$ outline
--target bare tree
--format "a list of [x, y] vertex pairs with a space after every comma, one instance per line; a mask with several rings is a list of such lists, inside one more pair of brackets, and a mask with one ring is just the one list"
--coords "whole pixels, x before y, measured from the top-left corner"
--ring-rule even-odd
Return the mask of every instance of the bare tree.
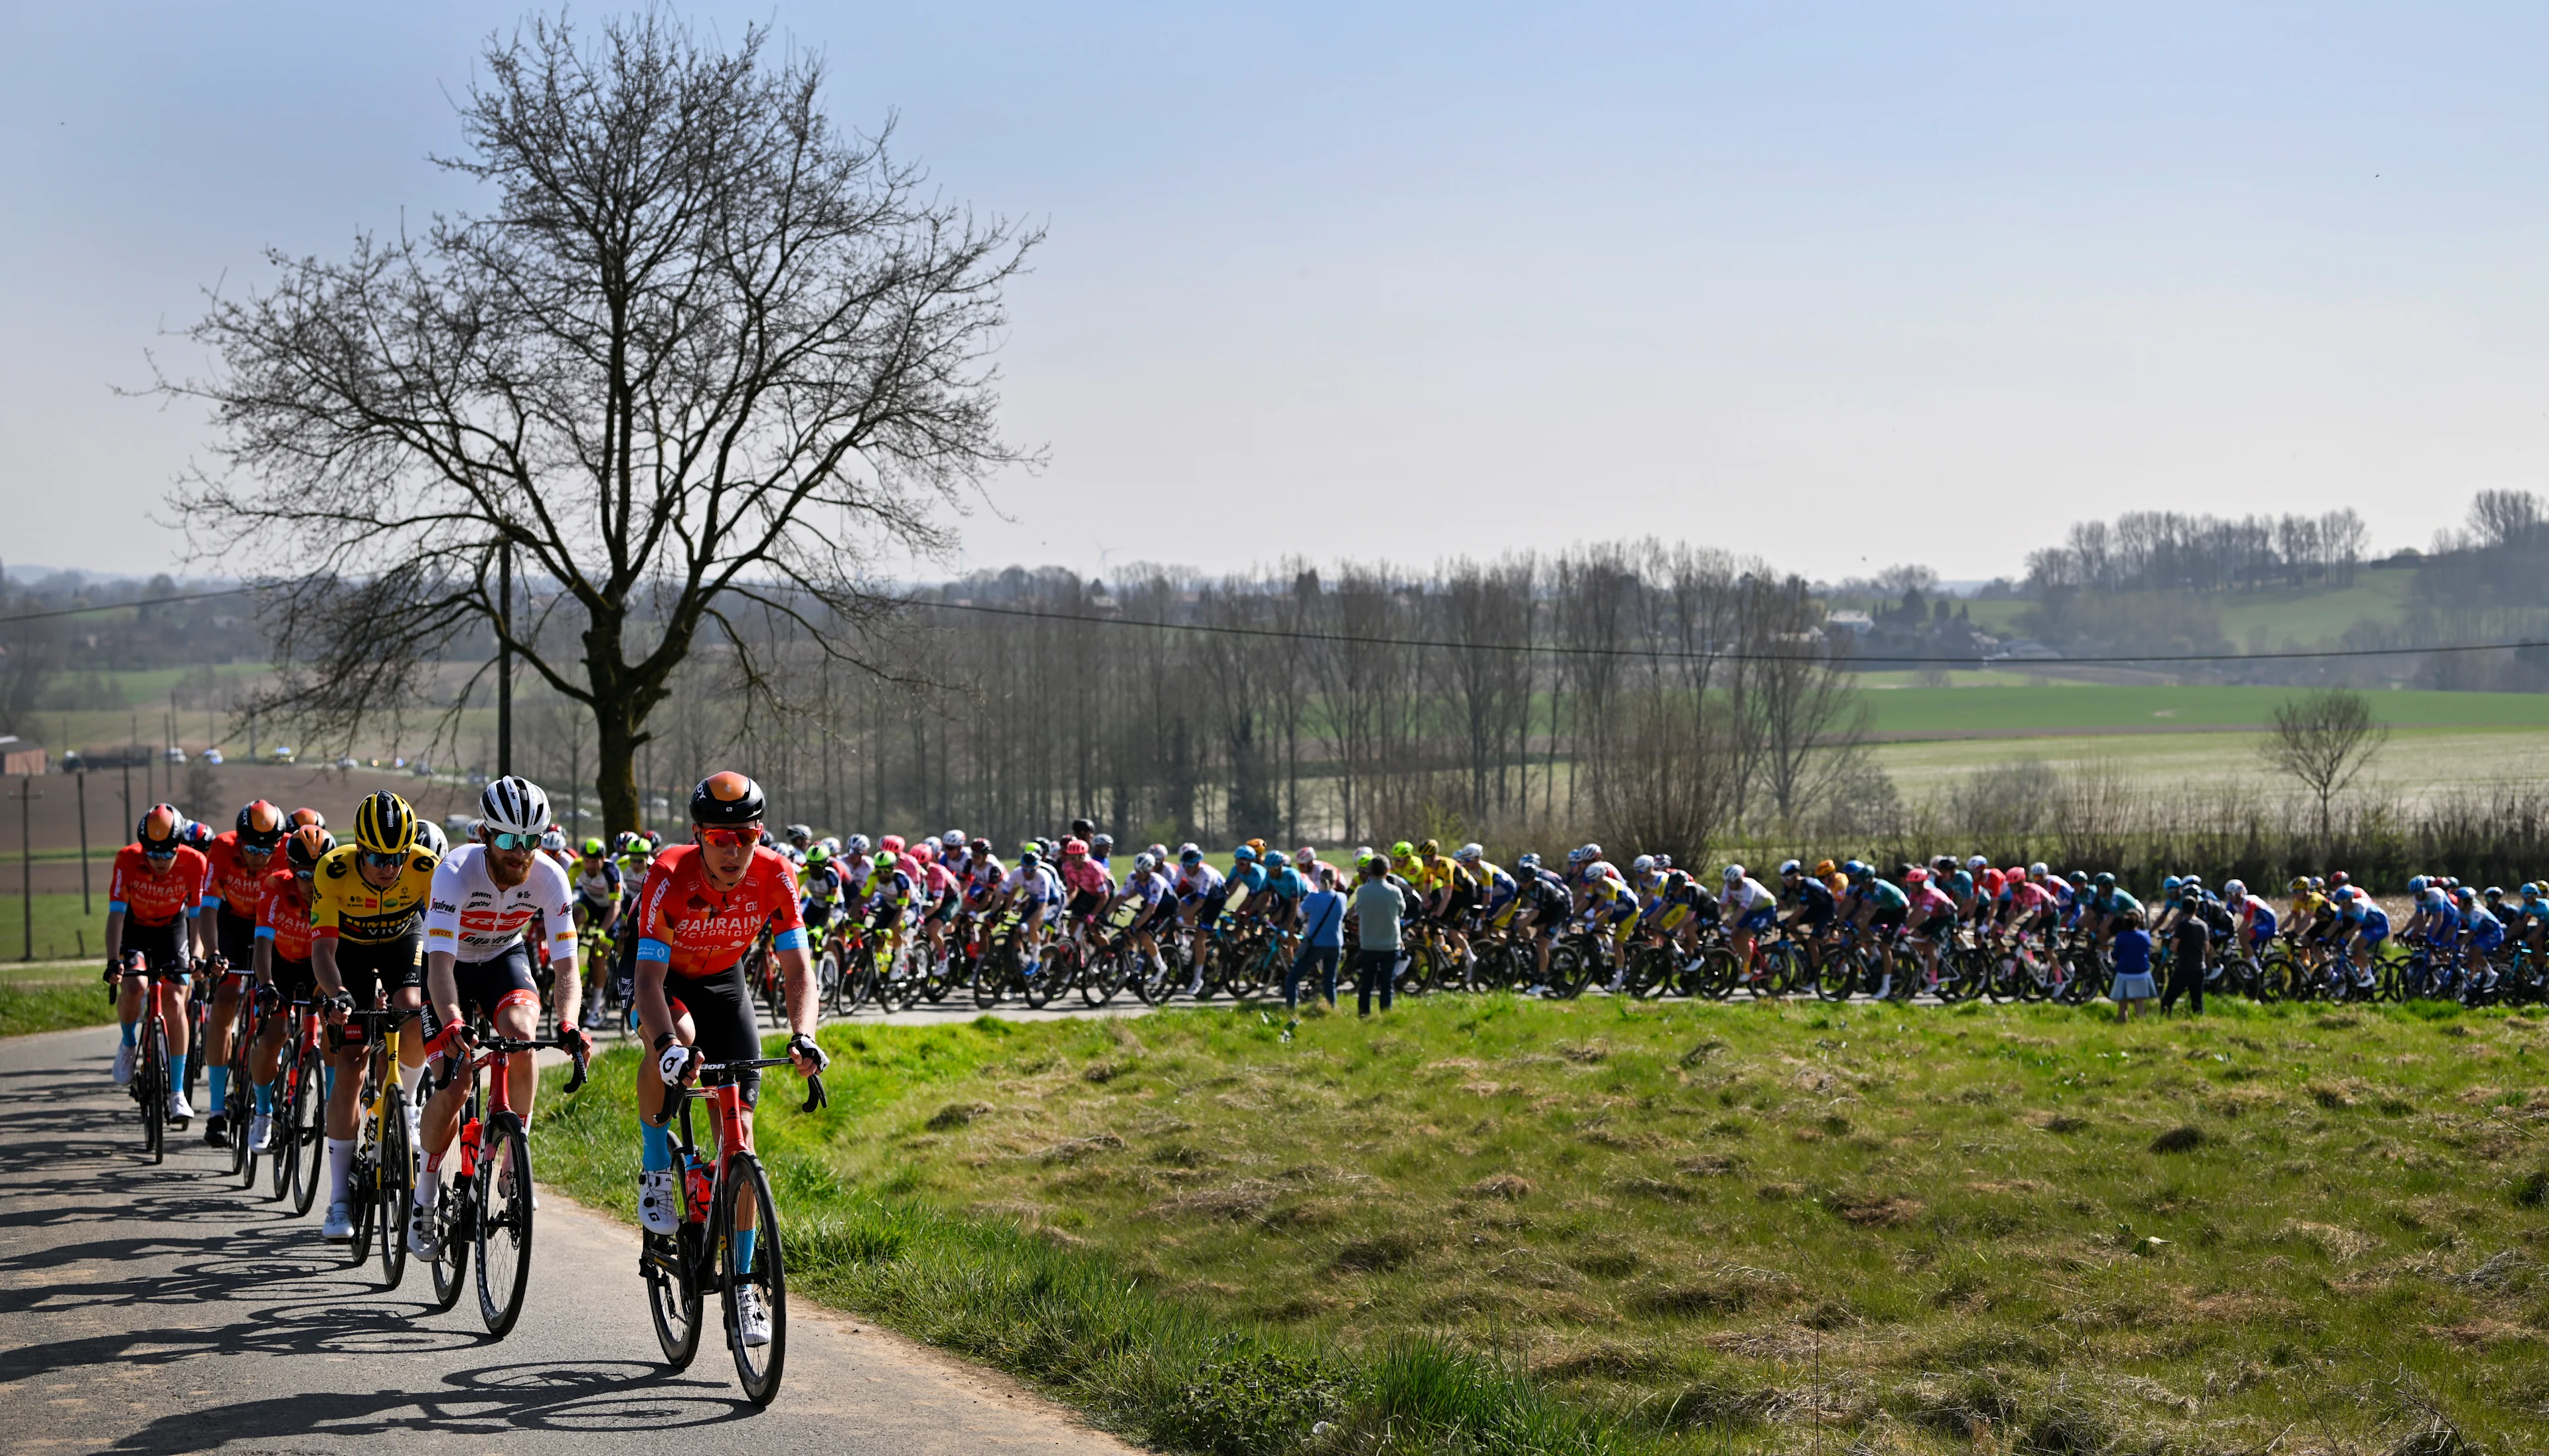
[[2260, 747], [2261, 758], [2270, 767], [2299, 778], [2317, 800], [2320, 839], [2325, 843], [2330, 833], [2330, 801], [2350, 783], [2389, 737], [2389, 730], [2375, 722], [2369, 697], [2356, 690], [2332, 686], [2284, 700], [2274, 711], [2271, 732]]
[[1739, 665], [1732, 690], [1741, 731], [1749, 746], [1750, 770], [1782, 827], [1791, 826], [1834, 782], [1855, 770], [1872, 724], [1873, 712], [1843, 668], [1855, 644], [1849, 633], [1824, 630], [1822, 606], [1809, 597], [1803, 581], [1792, 577], [1782, 581], [1749, 579], [1743, 623], [1744, 660]]
[[[734, 615], [757, 603], [838, 658], [859, 650], [854, 624], [883, 610], [866, 575], [885, 552], [942, 550], [941, 512], [1020, 454], [997, 435], [991, 351], [1003, 320], [1001, 292], [1040, 235], [943, 202], [877, 136], [840, 134], [822, 112], [823, 63], [802, 51], [773, 56], [762, 27], [720, 51], [658, 10], [609, 21], [590, 45], [562, 20], [533, 19], [511, 39], [490, 38], [483, 75], [458, 108], [466, 152], [439, 164], [494, 190], [493, 212], [436, 219], [421, 237], [362, 237], [341, 261], [268, 255], [280, 278], [270, 291], [215, 301], [187, 334], [220, 361], [210, 379], [159, 381], [159, 394], [210, 404], [229, 470], [176, 496], [203, 555], [244, 549], [306, 568], [265, 598], [279, 684], [260, 706], [335, 730], [420, 692], [424, 664], [457, 639], [490, 629], [553, 688], [593, 714], [604, 819], [614, 831], [638, 824], [637, 757], [676, 671], [703, 642], [722, 639], [740, 684], [775, 700], [784, 688]], [[547, 589], [530, 620], [501, 609], [500, 560]], [[538, 630], [555, 612], [573, 649]]]

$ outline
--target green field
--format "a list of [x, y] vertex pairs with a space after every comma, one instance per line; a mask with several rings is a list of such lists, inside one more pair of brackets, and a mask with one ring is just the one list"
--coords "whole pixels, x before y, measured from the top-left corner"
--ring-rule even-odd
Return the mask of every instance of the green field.
[[46, 977], [0, 975], [0, 1037], [106, 1024], [114, 1019], [113, 1009], [95, 976], [64, 975], [57, 969]]
[[[2298, 694], [2296, 688], [2226, 685], [2152, 686], [2070, 683], [2054, 685], [1991, 685], [1988, 680], [2008, 681], [2011, 675], [1975, 675], [1987, 682], [1939, 687], [1872, 685], [1867, 694], [1880, 734], [2031, 731], [2049, 735], [2084, 729], [2158, 729], [2265, 725], [2279, 704]], [[2451, 692], [2396, 689], [2367, 693], [2379, 721], [2398, 727], [2549, 729], [2549, 693]]]
[[[105, 879], [102, 873], [91, 901], [93, 912], [83, 916], [78, 893], [34, 895], [34, 959], [43, 960], [85, 958], [93, 955], [100, 965], [104, 964]], [[0, 963], [21, 959], [27, 949], [25, 904], [13, 886], [0, 895]], [[0, 872], [0, 885], [6, 884], [6, 872]]]
[[[790, 1219], [792, 1285], [1034, 1379], [1118, 1429], [1172, 1449], [1223, 1451], [2296, 1452], [2538, 1450], [2549, 1438], [2549, 1279], [2532, 1250], [2549, 1198], [2549, 1099], [2533, 1090], [2543, 1023], [2525, 1015], [2228, 1007], [2204, 1022], [2117, 1024], [2095, 1009], [1520, 1002], [1498, 997], [1424, 1000], [1376, 1021], [1203, 1010], [1119, 1022], [829, 1027], [834, 1107], [806, 1118], [779, 1088], [764, 1100], [760, 1139]], [[627, 1217], [633, 1201], [632, 1054], [615, 1052], [579, 1099], [542, 1098], [543, 1172]]]

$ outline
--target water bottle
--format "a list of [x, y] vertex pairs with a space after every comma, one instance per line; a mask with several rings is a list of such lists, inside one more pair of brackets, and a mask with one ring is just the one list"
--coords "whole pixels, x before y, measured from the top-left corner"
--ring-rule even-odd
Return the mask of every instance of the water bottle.
[[700, 1158], [693, 1154], [686, 1159], [685, 1180], [687, 1191], [687, 1219], [693, 1223], [705, 1223], [712, 1191], [712, 1184], [709, 1170]]

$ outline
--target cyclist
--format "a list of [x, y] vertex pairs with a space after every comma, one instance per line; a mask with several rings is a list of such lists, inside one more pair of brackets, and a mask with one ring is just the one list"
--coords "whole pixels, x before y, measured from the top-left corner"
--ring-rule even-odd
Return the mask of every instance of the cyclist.
[[576, 920], [583, 927], [609, 936], [617, 922], [623, 897], [623, 879], [618, 864], [607, 853], [608, 847], [600, 837], [588, 837], [582, 842], [573, 879]]
[[[394, 1007], [411, 1015], [400, 1018], [403, 1029], [423, 1007], [423, 921], [437, 860], [418, 847], [419, 821], [409, 803], [394, 793], [379, 791], [364, 798], [353, 815], [352, 843], [338, 845], [319, 861], [312, 875], [313, 970], [317, 987], [330, 1003], [331, 1024], [340, 1026], [353, 1006]], [[358, 1129], [357, 1109], [364, 1046], [349, 1040], [333, 1052], [326, 1125], [330, 1193], [322, 1237], [340, 1242], [352, 1236], [347, 1188]], [[409, 1029], [402, 1038], [398, 1074], [409, 1090], [412, 1122], [425, 1054], [424, 1037]]]
[[819, 948], [834, 916], [844, 910], [849, 887], [833, 855], [821, 845], [814, 844], [805, 849], [802, 868], [799, 874], [800, 916], [807, 932], [809, 950]]
[[[314, 825], [291, 831], [284, 843], [284, 864], [265, 876], [257, 903], [252, 963], [260, 994], [276, 1009], [317, 999], [311, 961], [313, 931], [311, 916], [312, 878], [319, 861], [336, 845], [325, 829]], [[254, 1116], [248, 1133], [250, 1149], [268, 1152], [272, 1147], [272, 1118], [282, 1046], [293, 1029], [285, 1015], [268, 1015], [253, 1049]]]
[[1905, 873], [1905, 891], [1910, 907], [1906, 915], [1907, 937], [1925, 971], [1921, 986], [1935, 985], [1938, 976], [1938, 955], [1952, 935], [1958, 919], [1953, 899], [1917, 865]]
[[191, 1121], [192, 1111], [184, 1095], [188, 1049], [189, 921], [200, 917], [208, 863], [202, 854], [182, 843], [186, 820], [173, 806], [163, 803], [148, 808], [138, 823], [136, 840], [117, 853], [111, 871], [105, 939], [108, 979], [122, 978], [117, 1008], [121, 1039], [113, 1069], [116, 1085], [130, 1084], [137, 1056], [143, 967], [159, 978], [159, 1010], [166, 1028], [169, 1081], [165, 1109], [169, 1122], [182, 1127]]
[[1778, 897], [1748, 873], [1742, 864], [1730, 864], [1723, 868], [1721, 876], [1723, 887], [1719, 897], [1721, 922], [1728, 928], [1737, 958], [1739, 983], [1749, 984], [1754, 974], [1753, 962], [1759, 934], [1769, 929], [1777, 919]]
[[[693, 843], [663, 851], [638, 895], [634, 930], [640, 941], [637, 992], [642, 1032], [657, 1060], [637, 1077], [641, 1135], [640, 1217], [649, 1232], [674, 1233], [679, 1215], [667, 1115], [667, 1087], [693, 1082], [701, 1062], [757, 1058], [761, 1050], [756, 1010], [740, 964], [766, 928], [773, 930], [773, 951], [784, 972], [791, 1037], [787, 1050], [801, 1076], [821, 1071], [829, 1057], [814, 1044], [814, 980], [791, 866], [783, 855], [758, 847], [767, 803], [759, 785], [741, 774], [723, 771], [700, 781], [691, 796]], [[753, 1286], [744, 1285], [736, 1294], [737, 1333], [747, 1346], [770, 1342], [770, 1317]], [[758, 1072], [736, 1074], [747, 1111], [758, 1101]], [[738, 1234], [737, 1263], [750, 1264], [753, 1231]]]
[[853, 886], [864, 885], [872, 874], [874, 866], [872, 858], [873, 846], [867, 835], [854, 833], [847, 838], [840, 853], [836, 858], [837, 864], [846, 884]]
[[1179, 900], [1164, 866], [1150, 851], [1138, 853], [1119, 892], [1116, 904], [1137, 907], [1125, 931], [1130, 943], [1146, 957], [1152, 975], [1165, 979], [1166, 963], [1158, 943], [1158, 935], [1178, 918]]
[[[547, 938], [559, 1038], [579, 1054], [590, 1051], [590, 1040], [575, 1023], [582, 1003], [572, 897], [578, 892], [563, 869], [535, 849], [550, 809], [544, 791], [523, 777], [509, 774], [488, 784], [482, 794], [478, 841], [440, 859], [433, 872], [431, 901], [425, 925], [427, 993], [444, 1030], [435, 1040], [454, 1063], [467, 1060], [473, 1012], [501, 1038], [529, 1041], [538, 1034], [539, 1009], [525, 930], [536, 924]], [[440, 1187], [439, 1170], [456, 1129], [471, 1079], [450, 1073], [421, 1114], [424, 1177], [415, 1180], [408, 1233], [410, 1251], [426, 1258], [437, 1257], [435, 1208]], [[529, 1131], [538, 1072], [533, 1051], [513, 1052], [505, 1061], [509, 1101]], [[587, 861], [599, 860], [602, 843], [594, 839], [585, 845]]]
[[206, 851], [205, 913], [195, 921], [200, 951], [216, 967], [208, 973], [219, 975], [208, 1013], [204, 1052], [209, 1082], [206, 1141], [217, 1148], [230, 1145], [231, 1121], [228, 1115], [229, 1064], [240, 989], [253, 970], [257, 907], [274, 849], [281, 842], [284, 826], [283, 812], [261, 798], [238, 809], [234, 829], [212, 839]]
[[784, 831], [786, 844], [780, 851], [795, 864], [802, 866], [806, 863], [807, 856], [815, 841], [812, 828], [801, 823], [788, 825]]
[[2345, 885], [2329, 897], [2336, 909], [2340, 949], [2356, 954], [2356, 982], [2358, 987], [2371, 987], [2377, 979], [2373, 968], [2381, 944], [2391, 936], [2391, 926], [2386, 912], [2359, 889]]
[[[1864, 929], [1881, 945], [1902, 931], [1911, 913], [1911, 899], [1904, 888], [1876, 874], [1872, 865], [1854, 861], [1846, 866], [1856, 904], [1851, 913], [1852, 922]], [[1894, 958], [1889, 955], [1884, 959], [1885, 968], [1873, 998], [1883, 1000], [1890, 997]]]
[[1066, 922], [1072, 936], [1086, 948], [1086, 930], [1112, 901], [1115, 890], [1114, 878], [1092, 856], [1089, 843], [1074, 837], [1064, 842], [1058, 872], [1068, 897], [1065, 907]]
[[2494, 958], [2506, 940], [2506, 927], [2492, 907], [2502, 900], [2502, 888], [2488, 887], [2485, 900], [2465, 884], [2456, 891], [2463, 925], [2464, 944], [2470, 955], [2469, 968], [2473, 978], [2473, 989], [2484, 995], [2496, 991], [2499, 976]]
[[890, 972], [899, 952], [898, 938], [901, 927], [911, 911], [915, 894], [914, 865], [898, 848], [887, 848], [882, 842], [873, 860], [874, 867], [867, 882], [855, 890], [878, 949], [877, 963], [881, 973]]
[[1838, 908], [1836, 897], [1821, 877], [1807, 873], [1801, 862], [1792, 858], [1778, 866], [1783, 888], [1779, 903], [1787, 909], [1784, 921], [1791, 935], [1802, 943], [1809, 967], [1820, 968], [1823, 933], [1833, 924]]

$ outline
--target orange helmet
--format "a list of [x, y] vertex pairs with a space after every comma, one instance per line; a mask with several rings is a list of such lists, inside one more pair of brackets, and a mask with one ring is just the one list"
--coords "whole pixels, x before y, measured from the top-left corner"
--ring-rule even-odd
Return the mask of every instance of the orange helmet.
[[283, 813], [270, 802], [260, 799], [241, 807], [236, 817], [236, 828], [240, 847], [250, 851], [271, 851], [280, 841], [287, 827]]
[[326, 817], [315, 808], [302, 807], [292, 810], [286, 817], [288, 828], [295, 829], [310, 827], [326, 828]]
[[310, 872], [321, 858], [336, 847], [332, 837], [322, 825], [306, 825], [292, 831], [285, 842], [285, 854], [291, 868], [298, 873]]
[[186, 817], [170, 804], [162, 803], [152, 806], [142, 815], [137, 827], [137, 839], [145, 852], [153, 854], [173, 854], [187, 825]]

